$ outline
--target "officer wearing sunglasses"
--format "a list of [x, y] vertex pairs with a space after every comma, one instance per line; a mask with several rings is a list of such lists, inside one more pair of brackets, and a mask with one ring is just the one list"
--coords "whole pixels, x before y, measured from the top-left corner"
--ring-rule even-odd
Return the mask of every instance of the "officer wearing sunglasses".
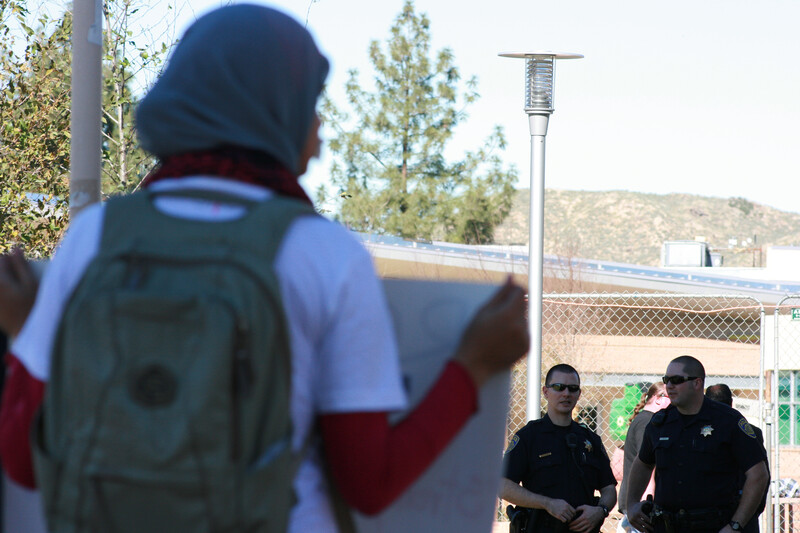
[[[589, 533], [598, 531], [616, 502], [616, 482], [610, 466], [610, 462], [599, 435], [573, 421], [572, 414], [580, 396], [580, 377], [571, 365], [559, 364], [548, 370], [542, 392], [547, 402], [547, 413], [542, 419], [531, 421], [514, 435], [504, 455], [504, 478], [501, 485], [500, 498], [517, 506], [507, 509], [511, 519], [510, 533], [560, 533], [569, 531]], [[599, 491], [600, 497], [595, 497], [595, 491]]]
[[[632, 526], [648, 533], [682, 533], [686, 532], [731, 533], [742, 530], [757, 517], [757, 511], [769, 478], [764, 447], [758, 440], [753, 429], [739, 412], [724, 404], [705, 398], [704, 393], [705, 371], [700, 361], [690, 356], [681, 356], [671, 361], [663, 378], [672, 405], [655, 414], [646, 429], [642, 443], [629, 475], [627, 501], [628, 516]], [[639, 501], [654, 468], [656, 483], [653, 503]], [[744, 472], [744, 485], [739, 478], [740, 472]]]

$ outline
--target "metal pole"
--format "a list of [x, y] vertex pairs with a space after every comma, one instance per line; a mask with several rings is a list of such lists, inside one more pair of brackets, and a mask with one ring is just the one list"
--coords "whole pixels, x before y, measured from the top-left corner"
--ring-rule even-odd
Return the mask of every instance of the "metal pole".
[[780, 531], [780, 521], [781, 516], [779, 487], [780, 471], [780, 444], [778, 432], [779, 421], [778, 386], [779, 364], [779, 313], [780, 307], [787, 298], [785, 296], [774, 309], [774, 346], [772, 366], [773, 370], [770, 381], [771, 391], [771, 402], [773, 409], [771, 420], [772, 424], [768, 427], [770, 434], [770, 442], [772, 457], [772, 471], [770, 488], [772, 512], [772, 532]]
[[72, 59], [72, 75], [71, 88], [72, 92], [71, 115], [70, 190], [70, 216], [74, 215], [85, 207], [100, 200], [101, 142], [101, 79], [102, 23], [103, 7], [102, 0], [74, 0], [73, 14]]
[[544, 134], [535, 134], [534, 119], [545, 118], [545, 135], [548, 115], [529, 115], [531, 131], [531, 174], [530, 197], [529, 254], [528, 300], [529, 326], [531, 345], [528, 355], [527, 404], [527, 420], [535, 420], [541, 417], [541, 396], [540, 392], [542, 365], [542, 316], [544, 205], [545, 181], [545, 142], [546, 138]]
[[[765, 442], [765, 447], [768, 459], [772, 443], [771, 435], [772, 421], [772, 407], [771, 402], [766, 402], [764, 397], [765, 385], [766, 357], [764, 341], [766, 334], [765, 310], [762, 305], [760, 313], [759, 334], [761, 339], [759, 348], [760, 356], [759, 385], [759, 427], [764, 428]], [[765, 511], [759, 518], [759, 522], [760, 526], [763, 531], [770, 531], [772, 512], [771, 497], [769, 502], [765, 507]], [[767, 488], [769, 494], [771, 494], [771, 486]], [[767, 463], [769, 468], [769, 459]]]
[[541, 398], [540, 393], [542, 357], [542, 291], [543, 267], [544, 202], [545, 182], [544, 178], [545, 158], [545, 140], [550, 116], [553, 112], [553, 93], [556, 59], [572, 59], [584, 57], [579, 54], [565, 54], [550, 52], [515, 52], [498, 54], [503, 57], [526, 59], [526, 76], [525, 111], [528, 116], [531, 139], [531, 169], [528, 265], [528, 316], [531, 344], [527, 359], [527, 418], [532, 421], [541, 417]]

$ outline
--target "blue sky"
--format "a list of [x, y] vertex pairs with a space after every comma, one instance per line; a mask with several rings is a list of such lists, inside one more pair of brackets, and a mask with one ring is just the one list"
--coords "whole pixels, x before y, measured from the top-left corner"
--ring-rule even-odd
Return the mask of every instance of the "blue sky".
[[[449, 153], [475, 148], [497, 123], [504, 127], [509, 143], [503, 159], [519, 168], [520, 188], [529, 186], [530, 138], [524, 110], [524, 61], [497, 57], [498, 52], [548, 50], [584, 54], [584, 59], [559, 62], [556, 69], [555, 107], [547, 137], [546, 185], [551, 188], [597, 190], [628, 190], [661, 194], [675, 192], [724, 197], [738, 196], [788, 211], [800, 212], [800, 150], [795, 148], [800, 118], [800, 43], [794, 27], [800, 18], [800, 3], [792, 0], [677, 0], [666, 3], [626, 0], [603, 2], [588, 0], [496, 0], [492, 2], [417, 0], [415, 6], [430, 17], [434, 50], [450, 46], [464, 78], [477, 75], [481, 99], [469, 109], [470, 119], [460, 127]], [[368, 84], [367, 46], [372, 39], [384, 40], [403, 0], [282, 0], [264, 3], [285, 10], [307, 25], [333, 63], [328, 91], [340, 100], [348, 69], [358, 68]], [[194, 0], [180, 9], [179, 26], [187, 25], [193, 17], [223, 3], [216, 0]], [[326, 182], [329, 159], [325, 151], [321, 160], [311, 168], [303, 183], [311, 190]]]

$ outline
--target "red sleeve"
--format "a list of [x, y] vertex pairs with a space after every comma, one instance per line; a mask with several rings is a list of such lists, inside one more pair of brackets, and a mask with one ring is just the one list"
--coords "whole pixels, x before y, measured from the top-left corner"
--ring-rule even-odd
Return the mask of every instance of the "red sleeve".
[[35, 483], [29, 438], [30, 426], [34, 416], [42, 401], [44, 393], [44, 383], [30, 375], [24, 365], [12, 354], [8, 353], [6, 357], [6, 377], [0, 405], [0, 457], [4, 471], [17, 483], [29, 488], [35, 488]]
[[389, 425], [386, 413], [359, 412], [355, 413], [327, 414], [320, 418], [326, 458], [335, 484], [348, 504], [366, 514], [377, 514], [392, 502], [421, 475], [451, 441], [477, 409], [477, 391], [473, 381], [462, 365], [451, 360], [436, 383], [417, 407], [396, 426]]

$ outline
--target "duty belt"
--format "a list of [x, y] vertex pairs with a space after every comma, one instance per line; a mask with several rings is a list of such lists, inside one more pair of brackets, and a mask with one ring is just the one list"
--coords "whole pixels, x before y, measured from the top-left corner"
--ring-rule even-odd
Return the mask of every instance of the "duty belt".
[[569, 525], [555, 518], [545, 511], [541, 510], [538, 524], [537, 531], [548, 531], [556, 533], [567, 533], [569, 530]]
[[534, 509], [519, 507], [507, 506], [506, 513], [510, 520], [510, 526], [509, 531], [513, 533], [539, 533], [543, 532], [552, 533], [569, 533], [568, 525], [551, 516], [544, 509]]
[[716, 531], [723, 527], [729, 520], [732, 513], [732, 509], [722, 508], [708, 508], [687, 510], [685, 509], [679, 509], [675, 511], [668, 510], [654, 503], [650, 518], [655, 522], [663, 522], [667, 533], [676, 533], [682, 531], [693, 531], [712, 530]]

